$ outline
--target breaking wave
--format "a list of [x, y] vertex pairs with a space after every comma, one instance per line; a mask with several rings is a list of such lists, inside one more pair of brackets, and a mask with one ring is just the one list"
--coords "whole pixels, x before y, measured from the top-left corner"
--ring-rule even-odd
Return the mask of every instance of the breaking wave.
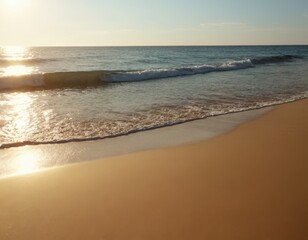
[[282, 55], [280, 56], [275, 56], [255, 58], [236, 61], [231, 61], [221, 64], [207, 65], [207, 64], [190, 67], [179, 68], [169, 69], [161, 69], [147, 70], [118, 73], [109, 76], [103, 80], [110, 82], [126, 82], [143, 81], [148, 80], [165, 78], [174, 77], [185, 76], [215, 72], [238, 70], [255, 67], [255, 65], [267, 64], [274, 63], [281, 63], [303, 58], [304, 57], [293, 55]]
[[237, 70], [242, 69], [254, 67], [250, 60], [244, 60], [240, 61], [232, 61], [217, 65], [199, 65], [191, 67], [187, 67], [170, 69], [156, 69], [152, 70], [134, 71], [130, 72], [118, 73], [111, 75], [104, 79], [101, 79], [109, 82], [127, 82], [142, 81], [155, 79], [159, 79], [173, 77], [186, 76], [199, 74], [203, 74], [212, 72], [227, 71]]
[[77, 88], [94, 87], [99, 86], [105, 83], [101, 81], [101, 77], [111, 73], [107, 71], [92, 71], [88, 72], [68, 72], [46, 73], [41, 73], [28, 75], [16, 76], [10, 76], [0, 77], [0, 90], [29, 89], [46, 89], [69, 88]]
[[8, 76], [0, 77], [0, 90], [27, 89], [33, 89], [73, 88], [96, 87], [108, 83], [131, 82], [142, 81], [175, 77], [187, 76], [199, 74], [204, 74], [214, 72], [230, 71], [251, 68], [261, 64], [280, 63], [287, 62], [303, 58], [303, 57], [295, 55], [282, 55], [278, 56], [262, 57], [240, 60], [229, 61], [221, 64], [207, 64], [185, 67], [179, 68], [159, 69], [155, 69], [136, 71], [99, 71], [77, 72], [66, 72], [46, 73], [18, 76]]

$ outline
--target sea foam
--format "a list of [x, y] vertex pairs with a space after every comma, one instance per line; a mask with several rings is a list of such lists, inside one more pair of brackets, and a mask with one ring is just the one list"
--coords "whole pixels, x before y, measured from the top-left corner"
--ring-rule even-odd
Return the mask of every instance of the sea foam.
[[202, 74], [213, 72], [226, 71], [236, 70], [254, 67], [254, 66], [249, 59], [248, 60], [236, 61], [232, 61], [221, 64], [215, 65], [200, 65], [189, 67], [178, 68], [170, 69], [158, 69], [148, 70], [136, 71], [130, 72], [118, 73], [111, 75], [106, 78], [101, 79], [108, 82], [125, 82], [142, 81], [154, 79], [159, 79], [172, 77], [189, 76], [189, 75]]
[[233, 60], [218, 64], [205, 64], [176, 68], [154, 69], [148, 69], [137, 71], [108, 71], [104, 70], [98, 71], [63, 72], [47, 73], [43, 73], [30, 75], [16, 76], [8, 76], [0, 77], [0, 90], [8, 90], [24, 88], [42, 88], [46, 89], [55, 88], [69, 88], [92, 87], [100, 86], [106, 83], [133, 82], [167, 78], [174, 77], [181, 77], [214, 72], [230, 71], [251, 68], [262, 64], [279, 63], [288, 62], [297, 59], [302, 58], [301, 56], [291, 55], [283, 55], [279, 56], [260, 57], [252, 58], [248, 58], [241, 60]]

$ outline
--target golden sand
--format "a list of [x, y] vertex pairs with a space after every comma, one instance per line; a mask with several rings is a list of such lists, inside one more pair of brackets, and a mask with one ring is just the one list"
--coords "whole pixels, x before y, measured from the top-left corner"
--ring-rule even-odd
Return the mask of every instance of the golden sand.
[[308, 239], [308, 99], [277, 107], [269, 113], [239, 127], [227, 134], [199, 143], [176, 147], [131, 154], [114, 158], [71, 165], [30, 175], [9, 178], [0, 180], [0, 239], [66, 239], [163, 240], [175, 240], [220, 239], [224, 240], [299, 239]]

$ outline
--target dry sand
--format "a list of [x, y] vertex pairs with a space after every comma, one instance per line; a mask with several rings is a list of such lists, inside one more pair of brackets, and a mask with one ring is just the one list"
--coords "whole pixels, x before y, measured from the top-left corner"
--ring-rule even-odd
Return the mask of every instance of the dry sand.
[[268, 239], [272, 240], [293, 239], [308, 239], [308, 99], [297, 102], [283, 105], [260, 117], [235, 129], [229, 133], [199, 143], [114, 157], [107, 160], [80, 163], [25, 176], [13, 177], [0, 180], [0, 239], [69, 239], [160, 240], [237, 239]]

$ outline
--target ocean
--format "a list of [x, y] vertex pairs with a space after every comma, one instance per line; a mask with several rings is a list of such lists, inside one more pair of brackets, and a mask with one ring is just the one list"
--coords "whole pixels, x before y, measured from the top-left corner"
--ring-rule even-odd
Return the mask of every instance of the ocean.
[[208, 117], [259, 108], [297, 100], [308, 97], [308, 46], [230, 46], [222, 47], [185, 46], [181, 47], [9, 47], [0, 48], [0, 149], [18, 146], [53, 143], [59, 143], [100, 139], [171, 125]]

